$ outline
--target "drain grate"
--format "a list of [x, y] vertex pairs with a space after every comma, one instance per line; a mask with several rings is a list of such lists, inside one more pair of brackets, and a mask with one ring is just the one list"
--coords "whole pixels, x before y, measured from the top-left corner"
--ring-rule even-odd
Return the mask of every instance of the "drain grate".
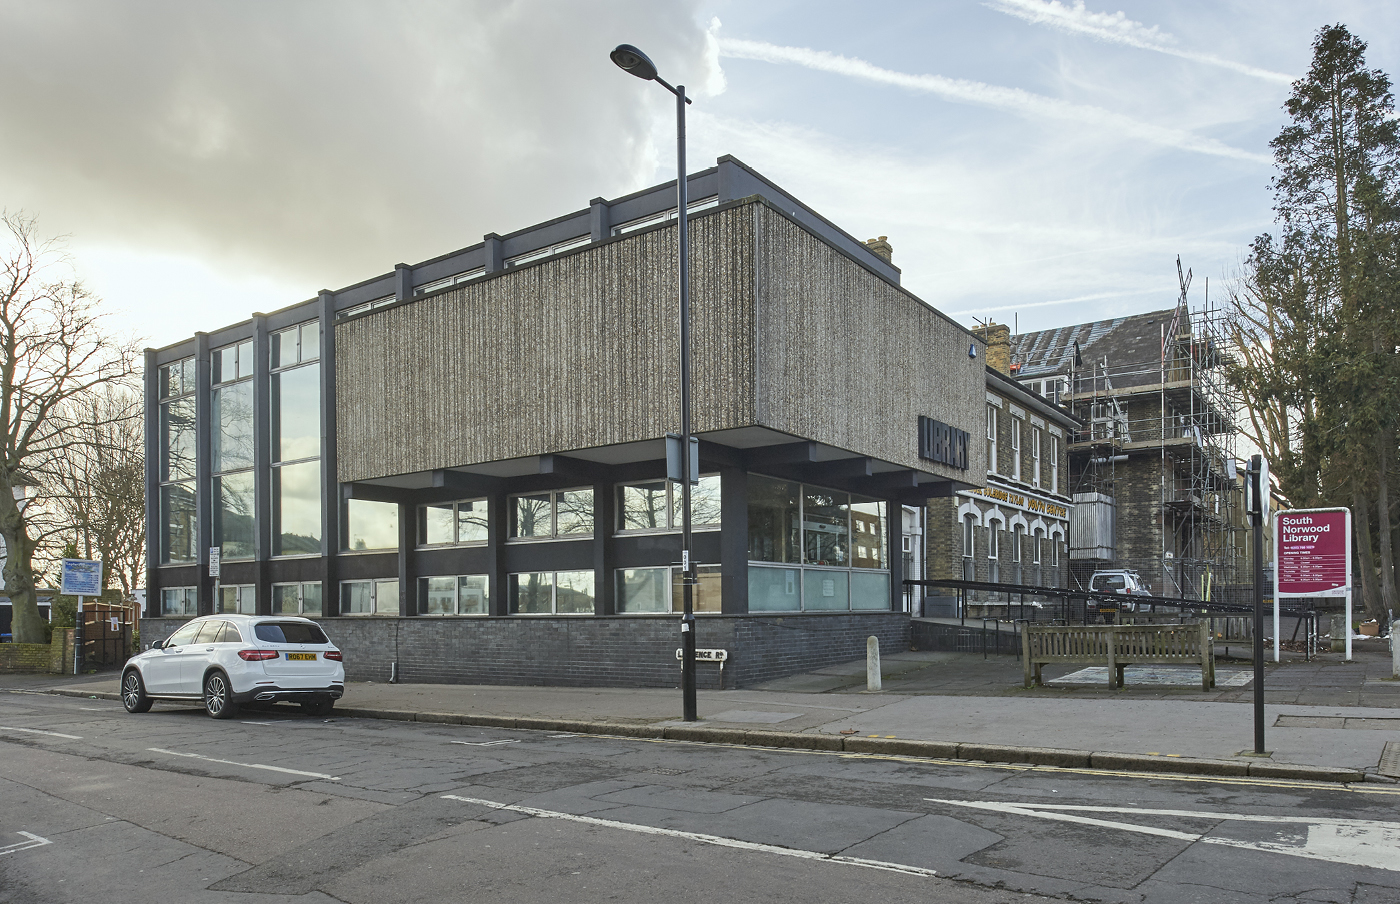
[[1380, 760], [1378, 770], [1381, 774], [1391, 777], [1400, 778], [1400, 742], [1387, 742], [1383, 750]]

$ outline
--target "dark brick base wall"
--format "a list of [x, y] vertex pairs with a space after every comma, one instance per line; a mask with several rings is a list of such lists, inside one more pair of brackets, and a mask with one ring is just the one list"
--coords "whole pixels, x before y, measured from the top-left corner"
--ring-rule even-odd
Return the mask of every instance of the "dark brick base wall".
[[[680, 646], [679, 618], [467, 618], [329, 618], [321, 621], [329, 636], [343, 650], [348, 681], [388, 681], [392, 662], [399, 663], [399, 680], [406, 683], [643, 687], [680, 686], [680, 664], [674, 651]], [[863, 614], [705, 617], [697, 619], [697, 648], [727, 649], [723, 688], [747, 686], [865, 656], [866, 637], [878, 636], [883, 655], [910, 649], [910, 619], [906, 613]], [[142, 619], [143, 642], [169, 636], [184, 621], [175, 619]], [[697, 663], [697, 687], [719, 689], [722, 675], [718, 663]]]

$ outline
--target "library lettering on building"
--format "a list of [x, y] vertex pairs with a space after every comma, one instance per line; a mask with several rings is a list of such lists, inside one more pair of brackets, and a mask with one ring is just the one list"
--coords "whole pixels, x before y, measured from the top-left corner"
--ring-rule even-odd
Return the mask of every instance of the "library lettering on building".
[[[320, 620], [344, 652], [347, 678], [420, 682], [675, 686], [679, 677], [680, 487], [667, 478], [667, 436], [680, 425], [675, 182], [611, 200], [417, 264], [402, 264], [363, 282], [146, 353], [148, 590], [142, 638], [161, 639], [193, 615], [226, 612], [305, 615]], [[1066, 498], [1055, 481], [1067, 416], [985, 367], [986, 341], [903, 289], [887, 242], [856, 239], [742, 163], [727, 157], [690, 178], [693, 410], [700, 473], [692, 491], [698, 647], [728, 651], [725, 669], [703, 663], [700, 686], [740, 686], [860, 656], [872, 634], [888, 652], [906, 648], [924, 600], [903, 582], [962, 559], [935, 543], [975, 507], [977, 523], [1063, 538]], [[1034, 449], [1034, 476], [994, 464], [1011, 453], [983, 441], [994, 380], [1011, 443]], [[1015, 499], [966, 494], [988, 491], [989, 456]]]

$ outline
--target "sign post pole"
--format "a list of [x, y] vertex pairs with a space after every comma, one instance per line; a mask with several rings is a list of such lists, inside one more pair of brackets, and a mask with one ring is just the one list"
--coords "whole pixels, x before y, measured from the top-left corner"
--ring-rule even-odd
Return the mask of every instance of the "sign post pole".
[[74, 676], [80, 672], [82, 658], [82, 635], [84, 604], [84, 596], [100, 596], [103, 590], [102, 563], [96, 560], [62, 559], [61, 564], [60, 594], [76, 596], [77, 600], [74, 637]]
[[76, 677], [79, 673], [81, 659], [84, 600], [83, 595], [78, 595], [75, 619], [74, 660], [73, 673]]
[[1255, 455], [1251, 458], [1248, 475], [1248, 482], [1253, 491], [1248, 510], [1252, 527], [1254, 604], [1253, 608], [1254, 730], [1254, 754], [1263, 756], [1265, 751], [1263, 612], [1262, 543], [1263, 527], [1266, 515], [1266, 507], [1262, 500], [1267, 492], [1267, 473], [1264, 469], [1262, 456]]

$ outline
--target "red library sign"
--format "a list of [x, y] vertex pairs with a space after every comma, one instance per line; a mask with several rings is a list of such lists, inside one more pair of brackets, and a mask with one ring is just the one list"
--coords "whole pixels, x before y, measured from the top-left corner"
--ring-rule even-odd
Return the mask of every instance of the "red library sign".
[[1290, 510], [1277, 512], [1275, 518], [1275, 597], [1306, 596], [1336, 597], [1348, 595], [1351, 587], [1351, 513], [1347, 508], [1332, 509]]

